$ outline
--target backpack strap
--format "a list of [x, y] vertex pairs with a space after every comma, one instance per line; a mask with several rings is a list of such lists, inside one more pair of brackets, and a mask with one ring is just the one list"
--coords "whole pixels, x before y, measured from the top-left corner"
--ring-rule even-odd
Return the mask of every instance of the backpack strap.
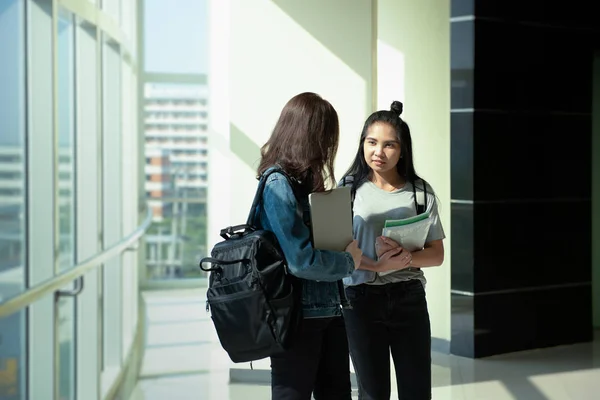
[[413, 188], [414, 200], [415, 208], [417, 215], [421, 214], [425, 212], [427, 208], [427, 187], [425, 181], [421, 179], [423, 186], [423, 191], [419, 192], [416, 191], [416, 181], [412, 183]]
[[352, 175], [348, 175], [342, 178], [342, 186], [348, 186], [349, 183], [351, 186], [351, 208], [353, 212], [353, 206], [355, 198], [356, 193], [356, 189], [354, 183], [354, 178]]
[[[342, 280], [337, 281], [338, 289], [340, 297], [340, 301], [343, 309], [351, 309], [353, 308], [351, 304], [346, 295], [344, 286]], [[354, 177], [350, 175], [346, 175], [342, 180], [342, 186], [346, 186], [351, 185], [351, 207], [352, 215], [354, 215], [353, 207], [356, 193], [354, 182]]]
[[254, 226], [254, 223], [256, 216], [258, 206], [261, 204], [264, 190], [266, 185], [267, 180], [270, 175], [274, 173], [279, 173], [285, 177], [288, 181], [296, 196], [295, 183], [293, 180], [284, 170], [277, 166], [276, 166], [263, 173], [260, 178], [258, 187], [256, 191], [255, 195], [246, 224], [248, 227]]

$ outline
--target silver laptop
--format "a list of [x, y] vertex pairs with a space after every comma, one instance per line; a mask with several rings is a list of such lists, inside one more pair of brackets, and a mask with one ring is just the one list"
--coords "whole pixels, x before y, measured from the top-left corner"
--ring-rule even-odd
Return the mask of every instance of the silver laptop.
[[349, 186], [345, 187], [341, 187], [325, 192], [313, 193], [309, 195], [309, 200], [311, 211], [311, 217], [314, 245], [315, 249], [344, 251], [348, 245], [353, 239], [353, 234], [351, 200], [351, 191]]

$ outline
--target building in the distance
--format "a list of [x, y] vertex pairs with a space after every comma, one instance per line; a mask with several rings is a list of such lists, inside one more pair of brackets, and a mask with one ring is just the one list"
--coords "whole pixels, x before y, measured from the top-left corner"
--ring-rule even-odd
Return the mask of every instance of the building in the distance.
[[145, 188], [148, 201], [148, 205], [152, 208], [154, 220], [161, 221], [165, 217], [169, 215], [169, 206], [172, 204], [167, 200], [172, 194], [173, 183], [171, 176], [171, 168], [169, 155], [168, 151], [160, 148], [152, 147], [145, 150], [146, 161], [145, 170], [146, 179]]
[[197, 270], [197, 259], [205, 254], [206, 204], [207, 195], [208, 139], [208, 89], [206, 85], [185, 85], [146, 83], [145, 88], [144, 119], [145, 141], [145, 188], [149, 206], [152, 207], [155, 223], [146, 236], [148, 273], [150, 277], [180, 277], [187, 270]]
[[[205, 85], [146, 84], [145, 91], [144, 120], [146, 161], [146, 192], [152, 192], [157, 186], [156, 182], [165, 182], [165, 173], [168, 169], [171, 184], [170, 188], [174, 197], [189, 196], [206, 197], [208, 152], [208, 107], [207, 103], [208, 89]], [[165, 166], [168, 161], [168, 168], [158, 168], [157, 165]], [[160, 187], [166, 190], [168, 186], [164, 184]], [[161, 152], [157, 159], [157, 152]]]

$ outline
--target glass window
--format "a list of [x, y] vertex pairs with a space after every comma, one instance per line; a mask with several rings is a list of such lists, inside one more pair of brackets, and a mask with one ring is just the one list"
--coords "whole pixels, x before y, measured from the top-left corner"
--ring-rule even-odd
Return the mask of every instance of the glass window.
[[74, 169], [75, 163], [74, 122], [74, 33], [73, 16], [65, 12], [60, 12], [58, 22], [58, 151], [58, 197], [60, 246], [61, 250], [59, 254], [59, 272], [67, 269], [75, 264], [74, 242], [75, 238], [74, 199]]
[[144, 28], [145, 70], [149, 72], [178, 73], [206, 73], [208, 66], [207, 58], [208, 50], [208, 12], [207, 1], [189, 0], [178, 0], [176, 8], [172, 2], [161, 0], [144, 0], [144, 12], [145, 24]]
[[[25, 237], [26, 233], [25, 216], [26, 211], [25, 168], [25, 63], [24, 30], [24, 7], [23, 0], [5, 0], [0, 3], [0, 54], [2, 58], [0, 65], [0, 130], [0, 206], [0, 303], [23, 291], [25, 287]], [[0, 398], [8, 400], [23, 400], [27, 398], [26, 387], [26, 353], [25, 349], [27, 333], [25, 322], [26, 313], [22, 311], [0, 320]]]
[[[76, 28], [76, 85], [77, 151], [76, 163], [77, 213], [77, 258], [79, 262], [95, 255], [101, 250], [98, 239], [100, 234], [99, 217], [101, 206], [101, 201], [99, 188], [101, 147], [98, 146], [99, 136], [99, 117], [98, 108], [101, 97], [97, 83], [99, 73], [97, 47], [97, 30], [89, 24], [79, 24]], [[86, 275], [84, 290], [77, 296], [77, 333], [76, 340], [77, 356], [76, 361], [77, 381], [76, 390], [78, 399], [98, 399], [98, 373], [99, 355], [102, 351], [101, 328], [101, 307], [99, 307], [100, 287], [98, 274], [91, 273]]]
[[[75, 132], [74, 107], [74, 82], [75, 76], [74, 67], [75, 63], [74, 54], [74, 30], [73, 15], [60, 9], [57, 24], [58, 88], [58, 181], [57, 193], [58, 209], [58, 228], [59, 236], [58, 271], [63, 271], [75, 265], [75, 181], [75, 149], [74, 136]], [[59, 363], [58, 380], [60, 400], [70, 400], [75, 398], [74, 386], [75, 382], [74, 347], [75, 326], [74, 313], [74, 302], [72, 298], [60, 298], [58, 306], [58, 330], [59, 350], [57, 355]]]
[[[122, 181], [123, 177], [122, 162], [122, 125], [121, 112], [122, 89], [120, 48], [112, 43], [107, 42], [102, 45], [102, 91], [103, 127], [102, 136], [103, 158], [102, 162], [103, 192], [102, 196], [103, 200], [103, 244], [105, 249], [119, 242], [123, 238], [122, 219]], [[107, 368], [120, 365], [121, 360], [122, 308], [122, 278], [121, 257], [114, 257], [106, 262], [103, 269], [103, 333], [104, 349], [102, 366], [104, 372]]]
[[[205, 86], [192, 84], [169, 84], [147, 83], [145, 88], [146, 98], [145, 105], [154, 109], [153, 114], [169, 119], [179, 119], [181, 126], [174, 127], [172, 131], [157, 132], [152, 124], [146, 124], [145, 128], [146, 132], [152, 132], [151, 137], [158, 139], [165, 158], [170, 160], [171, 168], [149, 172], [146, 176], [146, 189], [151, 193], [157, 189], [157, 182], [162, 182], [160, 196], [156, 196], [153, 204], [155, 220], [146, 237], [148, 249], [147, 255], [148, 275], [150, 279], [170, 279], [201, 277], [201, 272], [197, 266], [197, 261], [206, 254], [206, 197], [197, 197], [197, 190], [206, 186], [206, 182], [200, 182], [195, 174], [191, 172], [206, 165], [207, 153], [205, 145], [208, 133], [201, 129], [197, 116], [201, 109], [200, 101], [206, 98], [208, 92]], [[173, 131], [189, 132], [196, 137], [181, 139], [174, 135]], [[176, 103], [189, 108], [188, 112], [182, 113], [170, 105]], [[152, 105], [158, 103], [156, 99], [169, 99], [161, 105]], [[148, 153], [146, 159], [149, 166], [151, 158]], [[166, 197], [165, 201], [161, 201], [160, 197]], [[155, 147], [149, 148], [153, 152]]]
[[0, 130], [0, 155], [2, 159], [0, 166], [0, 188], [5, 195], [0, 195], [0, 283], [5, 282], [10, 274], [13, 284], [0, 291], [5, 298], [18, 293], [24, 289], [24, 255], [23, 246], [25, 234], [25, 195], [25, 182], [24, 178], [25, 166], [25, 134], [24, 99], [25, 93], [23, 23], [23, 5], [21, 0], [8, 0], [0, 4], [0, 52], [3, 60], [0, 64]]
[[[144, 11], [144, 57], [142, 64], [145, 72], [163, 73], [165, 77], [154, 82], [140, 82], [144, 87], [145, 100], [140, 104], [147, 117], [142, 128], [146, 133], [146, 151], [154, 154], [160, 149], [162, 169], [147, 169], [145, 188], [152, 198], [153, 223], [146, 237], [147, 249], [146, 255], [147, 279], [152, 280], [195, 278], [204, 276], [197, 266], [198, 260], [206, 254], [206, 197], [198, 197], [198, 190], [206, 190], [206, 182], [199, 179], [194, 173], [207, 158], [201, 151], [208, 134], [200, 122], [206, 123], [208, 96], [208, 85], [198, 83], [208, 69], [208, 0], [178, 0], [178, 8], [161, 0], [142, 0]], [[195, 76], [194, 81], [185, 82], [187, 74]], [[178, 78], [176, 84], [168, 80], [170, 76]]]

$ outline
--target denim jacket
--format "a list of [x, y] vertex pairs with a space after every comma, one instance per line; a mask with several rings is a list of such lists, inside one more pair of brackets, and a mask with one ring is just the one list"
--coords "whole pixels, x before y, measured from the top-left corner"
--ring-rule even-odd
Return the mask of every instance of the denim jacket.
[[304, 318], [328, 317], [341, 315], [341, 301], [337, 281], [351, 275], [354, 270], [354, 262], [350, 253], [313, 249], [310, 229], [303, 220], [303, 213], [309, 212], [308, 195], [298, 193], [298, 200], [286, 177], [279, 173], [275, 172], [268, 177], [263, 194], [263, 199], [258, 211], [259, 216], [257, 225], [261, 228], [272, 232], [276, 235], [287, 262], [290, 273], [302, 279], [302, 301]]

